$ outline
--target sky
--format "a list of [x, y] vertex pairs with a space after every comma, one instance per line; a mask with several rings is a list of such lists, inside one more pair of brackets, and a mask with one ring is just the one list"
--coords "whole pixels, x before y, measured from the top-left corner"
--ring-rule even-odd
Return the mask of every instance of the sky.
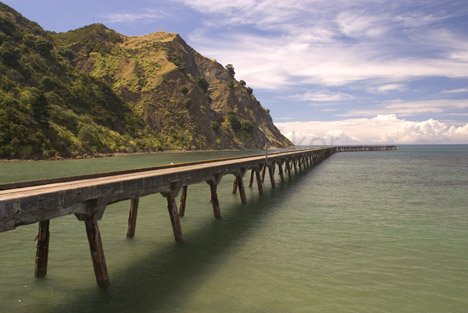
[[224, 65], [234, 64], [237, 79], [244, 79], [265, 107], [269, 108], [275, 123], [282, 132], [297, 144], [351, 144], [394, 143], [398, 144], [453, 143], [468, 143], [468, 0], [395, 0], [391, 1], [379, 0], [174, 0], [80, 0], [2, 0], [28, 18], [38, 22], [44, 29], [60, 32], [99, 22], [126, 35], [142, 35], [157, 31], [177, 32], [196, 50]]

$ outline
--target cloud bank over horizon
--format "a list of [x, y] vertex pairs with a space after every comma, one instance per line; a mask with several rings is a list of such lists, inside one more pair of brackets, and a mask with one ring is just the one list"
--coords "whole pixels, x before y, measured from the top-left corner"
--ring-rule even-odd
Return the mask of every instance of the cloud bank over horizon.
[[462, 144], [468, 143], [468, 123], [461, 126], [456, 126], [432, 119], [416, 122], [398, 118], [394, 113], [387, 115], [381, 115], [371, 118], [356, 118], [337, 121], [316, 121], [286, 122], [274, 123], [295, 145], [336, 145], [359, 144]]

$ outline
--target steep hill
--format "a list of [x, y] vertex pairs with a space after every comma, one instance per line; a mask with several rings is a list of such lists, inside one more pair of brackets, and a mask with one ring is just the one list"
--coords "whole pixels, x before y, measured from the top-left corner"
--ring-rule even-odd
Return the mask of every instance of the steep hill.
[[132, 37], [123, 36], [98, 23], [73, 31], [54, 35], [57, 44], [63, 48], [73, 52], [72, 64], [80, 71], [110, 84], [113, 90], [141, 116], [150, 128], [157, 131], [167, 140], [167, 145], [179, 148], [261, 148], [267, 145], [279, 147], [290, 145], [273, 124], [267, 109], [263, 108], [254, 96], [251, 89], [236, 81], [234, 74], [218, 63], [202, 56], [186, 44], [178, 34], [159, 32], [144, 36]]
[[152, 139], [151, 132], [142, 119], [135, 115], [127, 103], [118, 97], [106, 83], [85, 74], [80, 73], [64, 61], [67, 52], [53, 45], [53, 38], [38, 25], [29, 21], [7, 6], [0, 2], [0, 158], [48, 158], [56, 156], [71, 156], [97, 152], [130, 151], [149, 149], [157, 149], [160, 143]]
[[65, 33], [49, 33], [35, 23], [27, 20], [14, 10], [0, 2], [0, 158], [46, 158], [56, 156], [73, 156], [87, 153], [141, 151], [172, 149], [263, 148], [266, 144], [273, 148], [292, 145], [274, 126], [267, 109], [263, 108], [253, 95], [250, 88], [235, 80], [232, 67], [228, 70], [218, 63], [202, 56], [190, 47], [176, 34], [158, 33], [137, 37], [128, 37], [117, 33], [100, 24], [95, 24]]

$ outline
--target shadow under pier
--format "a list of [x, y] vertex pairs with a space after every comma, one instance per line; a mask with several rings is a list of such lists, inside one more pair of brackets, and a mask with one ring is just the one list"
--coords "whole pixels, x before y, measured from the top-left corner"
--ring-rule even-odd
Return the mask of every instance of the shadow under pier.
[[[47, 310], [49, 312], [110, 312], [114, 313], [133, 312], [151, 312], [164, 311], [169, 307], [177, 308], [183, 306], [184, 301], [189, 301], [191, 292], [198, 284], [202, 284], [207, 275], [214, 270], [230, 255], [230, 250], [234, 249], [260, 230], [263, 224], [261, 220], [268, 220], [268, 216], [274, 213], [288, 197], [295, 193], [295, 186], [301, 183], [304, 177], [313, 173], [309, 170], [299, 173], [273, 189], [268, 188], [263, 196], [251, 196], [247, 204], [236, 204], [223, 206], [223, 219], [214, 219], [206, 222], [203, 227], [190, 232], [183, 244], [177, 244], [171, 241], [162, 246], [155, 246], [153, 252], [135, 262], [119, 272], [111, 272], [112, 287], [107, 290], [92, 288], [77, 295], [72, 301], [68, 301]], [[194, 214], [199, 209], [194, 207]], [[207, 210], [211, 204], [206, 203]]]

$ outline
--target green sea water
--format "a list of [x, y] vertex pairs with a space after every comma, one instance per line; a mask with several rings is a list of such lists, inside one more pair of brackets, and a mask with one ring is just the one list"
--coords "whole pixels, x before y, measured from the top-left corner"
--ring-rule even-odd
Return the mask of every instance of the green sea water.
[[[34, 279], [35, 238], [38, 225], [30, 225], [0, 234], [0, 312], [307, 312], [468, 312], [468, 146], [402, 146], [398, 151], [376, 152], [337, 153], [316, 167], [295, 176], [273, 190], [267, 185], [264, 196], [259, 196], [255, 188], [247, 190], [248, 203], [242, 206], [238, 196], [231, 194], [233, 177], [225, 176], [218, 190], [223, 217], [218, 220], [213, 217], [207, 184], [189, 185], [186, 215], [182, 220], [185, 243], [174, 243], [164, 197], [153, 195], [141, 199], [135, 239], [125, 239], [129, 202], [121, 202], [108, 207], [100, 226], [112, 287], [106, 291], [96, 288], [84, 225], [72, 215], [52, 220], [48, 277], [40, 280]], [[240, 155], [240, 152], [167, 153], [87, 160], [0, 163], [0, 181], [5, 182], [150, 166], [167, 163]]]

